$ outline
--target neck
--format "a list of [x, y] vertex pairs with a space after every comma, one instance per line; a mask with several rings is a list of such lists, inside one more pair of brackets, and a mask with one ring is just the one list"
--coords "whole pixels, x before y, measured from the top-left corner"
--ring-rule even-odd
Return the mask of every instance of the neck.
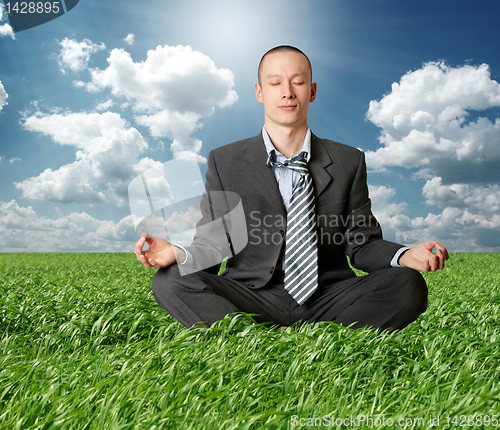
[[289, 159], [298, 154], [303, 146], [308, 127], [307, 122], [299, 127], [284, 127], [266, 122], [265, 127], [268, 134], [275, 148], [281, 153]]

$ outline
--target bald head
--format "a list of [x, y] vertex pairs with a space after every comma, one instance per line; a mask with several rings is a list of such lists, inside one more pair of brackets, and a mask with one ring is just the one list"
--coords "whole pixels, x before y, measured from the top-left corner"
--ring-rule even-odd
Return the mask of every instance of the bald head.
[[282, 45], [273, 48], [266, 52], [262, 57], [259, 64], [258, 71], [258, 82], [261, 86], [261, 72], [262, 66], [264, 61], [267, 56], [274, 53], [287, 52], [295, 52], [300, 54], [304, 56], [309, 66], [310, 76], [310, 82], [312, 82], [312, 68], [311, 63], [308, 57], [299, 49], [295, 47], [287, 45]]

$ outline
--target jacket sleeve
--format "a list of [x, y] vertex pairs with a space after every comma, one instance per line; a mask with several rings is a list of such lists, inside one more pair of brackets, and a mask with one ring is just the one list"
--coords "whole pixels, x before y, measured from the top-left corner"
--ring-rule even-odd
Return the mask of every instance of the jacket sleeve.
[[217, 273], [221, 262], [226, 258], [231, 256], [231, 245], [229, 233], [228, 216], [231, 210], [231, 202], [224, 190], [218, 174], [213, 151], [210, 151], [208, 158], [208, 168], [206, 176], [206, 180], [205, 191], [201, 199], [200, 206], [201, 217], [196, 226], [196, 231], [191, 245], [185, 248], [193, 256], [193, 266], [190, 271], [187, 267], [182, 269], [191, 272], [201, 270], [205, 270], [211, 273]]

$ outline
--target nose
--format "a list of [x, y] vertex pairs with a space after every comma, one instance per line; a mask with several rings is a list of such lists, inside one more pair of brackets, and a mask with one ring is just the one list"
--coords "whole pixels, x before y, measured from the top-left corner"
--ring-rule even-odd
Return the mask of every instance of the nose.
[[283, 94], [282, 98], [285, 99], [293, 99], [295, 96], [293, 91], [293, 87], [291, 83], [292, 82], [285, 82], [283, 85]]

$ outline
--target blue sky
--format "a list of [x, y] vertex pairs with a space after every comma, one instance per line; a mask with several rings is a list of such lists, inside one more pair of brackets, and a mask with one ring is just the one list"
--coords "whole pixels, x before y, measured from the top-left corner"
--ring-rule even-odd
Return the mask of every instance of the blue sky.
[[4, 9], [0, 23], [0, 251], [132, 251], [136, 238], [128, 206], [127, 185], [140, 173], [187, 153], [196, 153], [202, 163], [212, 148], [258, 134], [263, 124], [263, 107], [255, 101], [254, 88], [257, 64], [262, 54], [275, 45], [288, 44], [301, 48], [313, 62], [313, 77], [318, 85], [318, 97], [310, 107], [309, 124], [314, 134], [362, 149], [366, 154], [373, 209], [388, 239], [409, 245], [436, 238], [452, 251], [500, 251], [500, 64], [498, 19], [500, 3], [496, 1], [311, 0], [241, 1], [184, 0], [107, 1], [81, 0], [70, 13], [37, 27], [11, 35]]

